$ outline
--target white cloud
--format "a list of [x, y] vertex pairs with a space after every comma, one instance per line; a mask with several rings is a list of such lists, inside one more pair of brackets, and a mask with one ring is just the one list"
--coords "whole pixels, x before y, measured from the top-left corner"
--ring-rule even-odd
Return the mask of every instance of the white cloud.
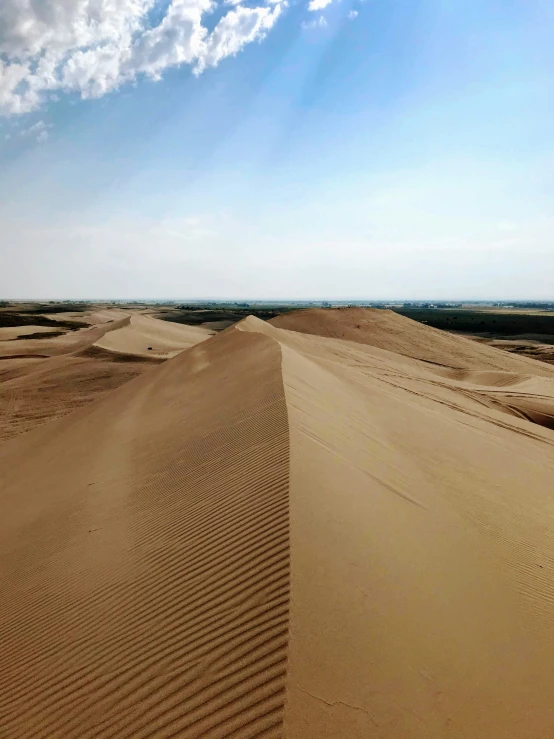
[[18, 133], [18, 137], [27, 139], [31, 138], [35, 138], [38, 143], [43, 143], [47, 141], [49, 137], [49, 133], [48, 129], [51, 128], [51, 124], [46, 124], [43, 120], [39, 120], [38, 122], [26, 128], [21, 129]]
[[319, 28], [324, 28], [328, 26], [327, 20], [321, 14], [317, 19], [312, 21], [304, 22], [301, 25], [304, 30], [313, 30]]
[[[165, 6], [164, 0], [42, 0], [36, 3], [25, 0], [0, 0], [0, 115], [18, 115], [37, 109], [50, 94], [54, 98], [54, 91], [75, 92], [84, 97], [99, 97], [142, 75], [158, 79], [167, 68], [187, 64], [199, 72], [240, 51], [244, 45], [263, 38], [272, 27], [286, 4], [285, 0], [262, 0], [259, 7], [245, 7], [238, 5], [238, 0], [224, 0], [221, 6], [213, 0], [171, 0], [160, 22], [153, 27], [149, 25], [149, 13], [158, 6]], [[203, 18], [229, 3], [236, 5], [222, 16], [210, 34], [203, 23]]]
[[215, 66], [222, 58], [236, 54], [243, 46], [257, 39], [262, 40], [275, 23], [281, 12], [282, 5], [278, 3], [271, 7], [264, 7], [248, 8], [239, 6], [229, 12], [221, 18], [207, 41], [204, 55], [198, 59], [197, 69], [201, 70], [206, 66]]
[[359, 13], [355, 10], [351, 10], [348, 14], [348, 18], [351, 20], [353, 20], [357, 17]]
[[310, 0], [307, 10], [314, 11], [322, 10], [332, 3], [333, 0]]

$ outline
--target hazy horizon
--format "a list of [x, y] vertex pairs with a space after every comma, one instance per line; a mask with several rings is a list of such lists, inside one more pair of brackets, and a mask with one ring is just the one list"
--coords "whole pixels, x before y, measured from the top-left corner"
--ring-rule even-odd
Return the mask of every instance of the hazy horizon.
[[350, 303], [363, 305], [367, 304], [426, 303], [449, 304], [486, 304], [490, 303], [509, 304], [521, 304], [530, 303], [547, 304], [554, 303], [554, 299], [518, 298], [472, 298], [468, 297], [454, 298], [439, 298], [433, 297], [417, 298], [403, 297], [381, 298], [340, 297], [311, 297], [275, 298], [231, 296], [211, 297], [145, 297], [141, 296], [119, 297], [110, 296], [106, 297], [80, 297], [76, 296], [58, 297], [45, 296], [5, 298], [0, 295], [0, 302], [4, 301], [10, 303], [28, 302], [85, 303], [184, 303], [189, 302], [193, 304], [212, 303], [250, 303], [291, 304], [330, 303], [335, 304]]

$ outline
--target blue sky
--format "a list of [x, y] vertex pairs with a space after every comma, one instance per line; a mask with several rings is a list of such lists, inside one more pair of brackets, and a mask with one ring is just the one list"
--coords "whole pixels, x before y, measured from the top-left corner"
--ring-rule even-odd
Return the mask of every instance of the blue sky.
[[17, 0], [6, 0], [0, 10], [0, 295], [5, 297], [158, 298], [240, 297], [245, 298], [554, 298], [554, 4], [545, 0], [425, 0], [410, 2], [366, 0], [216, 4], [203, 0], [41, 0], [32, 12]]

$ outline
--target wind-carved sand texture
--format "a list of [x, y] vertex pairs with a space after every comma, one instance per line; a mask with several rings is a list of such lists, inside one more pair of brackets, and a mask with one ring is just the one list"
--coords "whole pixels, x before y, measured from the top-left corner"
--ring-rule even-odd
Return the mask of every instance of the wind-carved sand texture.
[[[262, 335], [236, 332], [191, 351], [122, 387], [107, 399], [16, 440], [3, 458], [3, 504], [8, 513], [1, 536], [11, 553], [4, 561], [2, 612], [2, 727], [7, 736], [227, 737], [242, 731], [241, 736], [274, 735], [283, 717], [289, 577], [288, 514], [288, 434], [279, 345]], [[23, 465], [31, 448], [35, 451], [33, 467]]]
[[554, 734], [554, 431], [517, 410], [525, 404], [553, 403], [554, 369], [449, 335], [451, 351], [436, 363], [435, 330], [418, 326], [410, 343], [411, 320], [390, 319], [391, 351], [372, 338], [371, 324], [388, 318], [366, 311], [367, 329], [356, 341], [333, 337], [341, 321], [343, 334], [350, 332], [348, 311], [328, 311], [328, 321], [314, 310], [314, 327], [302, 311], [295, 331], [293, 314], [286, 317], [290, 331], [252, 317], [141, 375], [92, 404], [7, 442], [0, 452], [2, 583], [0, 606], [0, 737], [168, 737], [327, 739], [546, 739]]

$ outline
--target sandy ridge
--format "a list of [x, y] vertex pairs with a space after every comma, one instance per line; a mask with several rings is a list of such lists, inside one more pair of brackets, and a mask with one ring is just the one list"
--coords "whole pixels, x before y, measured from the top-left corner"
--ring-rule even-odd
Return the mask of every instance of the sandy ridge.
[[[12, 500], [11, 516], [3, 523], [2, 540], [12, 551], [5, 563], [1, 633], [9, 645], [0, 675], [2, 728], [11, 736], [145, 737], [150, 736], [277, 736], [282, 719], [288, 614], [288, 435], [278, 346], [263, 336], [219, 336], [208, 350], [198, 348], [116, 391], [109, 402], [59, 421], [58, 444], [51, 445], [22, 480], [7, 481], [2, 500]], [[28, 454], [24, 438], [8, 443], [11, 462]], [[58, 464], [71, 437], [72, 460], [61, 468]], [[45, 506], [40, 493], [50, 486], [55, 495]], [[18, 511], [15, 500], [22, 492], [27, 503]], [[243, 388], [243, 374], [256, 384]]]

